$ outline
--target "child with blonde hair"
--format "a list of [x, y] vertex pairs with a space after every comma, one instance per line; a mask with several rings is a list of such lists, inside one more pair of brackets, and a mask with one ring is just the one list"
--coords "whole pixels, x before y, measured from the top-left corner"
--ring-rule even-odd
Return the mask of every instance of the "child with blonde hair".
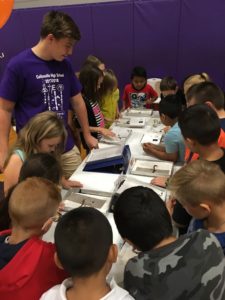
[[201, 229], [206, 229], [215, 234], [221, 245], [225, 255], [225, 174], [218, 165], [209, 161], [201, 160], [197, 160], [190, 163], [182, 168], [170, 179], [168, 187], [174, 197], [185, 209], [193, 218], [188, 228], [188, 232], [192, 232]]
[[54, 262], [54, 255], [55, 247], [52, 243], [47, 243], [41, 240], [42, 235], [49, 229], [56, 214], [62, 199], [60, 191], [56, 185], [47, 179], [33, 177], [27, 179], [16, 186], [11, 195], [9, 202], [9, 213], [12, 223], [12, 229], [4, 231], [0, 233], [0, 291], [1, 299], [13, 300], [14, 299], [21, 300], [25, 298], [34, 300], [38, 300], [43, 292], [44, 292], [55, 284], [60, 283], [66, 276], [65, 272], [57, 268]]
[[119, 99], [119, 95], [118, 82], [116, 77], [114, 73], [111, 69], [106, 69], [104, 73], [104, 76], [103, 81], [101, 85], [100, 92], [100, 108], [105, 120], [105, 127], [108, 129], [119, 115], [118, 103]]
[[191, 75], [185, 78], [183, 84], [183, 88], [185, 96], [189, 88], [195, 84], [197, 84], [203, 82], [210, 82], [211, 80], [208, 74], [204, 72], [197, 74], [195, 74]]
[[[67, 136], [65, 128], [61, 119], [60, 120], [55, 112], [48, 111], [38, 114], [31, 118], [21, 131], [19, 132], [17, 141], [10, 154], [5, 166], [4, 173], [4, 188], [5, 194], [11, 186], [15, 185], [18, 181], [20, 170], [23, 163], [29, 155], [40, 152], [47, 153], [53, 153], [61, 159], [61, 155], [63, 151]], [[74, 182], [66, 180], [63, 176], [62, 183], [64, 187], [75, 186], [80, 186], [80, 182]], [[63, 165], [63, 159], [62, 161], [62, 167]]]

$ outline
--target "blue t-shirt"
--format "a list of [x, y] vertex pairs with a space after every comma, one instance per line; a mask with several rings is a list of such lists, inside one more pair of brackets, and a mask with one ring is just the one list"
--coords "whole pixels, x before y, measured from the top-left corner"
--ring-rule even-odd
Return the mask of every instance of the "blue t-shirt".
[[177, 122], [171, 128], [165, 135], [165, 136], [164, 140], [166, 153], [178, 153], [178, 162], [184, 162], [185, 153], [185, 149], [184, 140]]
[[[207, 229], [205, 228], [204, 227], [204, 220], [195, 219], [193, 218], [190, 223], [189, 225], [188, 232], [189, 233], [196, 231], [199, 229]], [[225, 255], [225, 232], [221, 232], [223, 233], [213, 233], [216, 237], [220, 243], [224, 253]]]
[[68, 60], [58, 61], [53, 60], [49, 61], [42, 60], [33, 53], [31, 49], [27, 49], [11, 59], [7, 66], [2, 80], [0, 84], [0, 96], [10, 101], [15, 102], [15, 115], [17, 132], [26, 124], [29, 119], [40, 112], [48, 111], [54, 111], [64, 122], [64, 124], [68, 132], [68, 138], [66, 147], [66, 151], [69, 151], [74, 145], [72, 134], [68, 126], [68, 110], [70, 106], [70, 98], [81, 92], [81, 86], [73, 71], [71, 64]]

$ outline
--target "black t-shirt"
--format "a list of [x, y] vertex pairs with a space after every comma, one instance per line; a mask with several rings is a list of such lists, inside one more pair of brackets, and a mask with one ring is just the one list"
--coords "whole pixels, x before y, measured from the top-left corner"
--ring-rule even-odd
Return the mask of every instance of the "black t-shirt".
[[11, 260], [22, 247], [26, 242], [28, 240], [25, 240], [17, 244], [13, 244], [13, 245], [6, 242], [7, 240], [8, 235], [4, 235], [0, 236], [0, 269], [1, 269], [8, 264]]
[[[192, 218], [192, 216], [190, 216], [179, 202], [178, 201], [175, 205], [172, 217], [174, 221], [175, 222], [183, 226], [184, 227], [183, 230], [180, 231], [181, 234], [185, 233], [188, 228], [190, 221]], [[223, 148], [221, 149], [224, 151], [224, 155], [219, 159], [211, 162], [215, 163], [220, 166], [221, 170], [225, 173], [225, 149]]]

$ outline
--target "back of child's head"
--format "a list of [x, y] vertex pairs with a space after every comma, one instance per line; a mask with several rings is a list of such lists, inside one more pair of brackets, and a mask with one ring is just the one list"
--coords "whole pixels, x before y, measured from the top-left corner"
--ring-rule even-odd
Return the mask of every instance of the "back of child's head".
[[159, 114], [161, 115], [163, 114], [167, 116], [172, 119], [174, 119], [178, 117], [181, 112], [182, 108], [182, 106], [178, 96], [176, 94], [174, 95], [169, 95], [165, 97], [160, 101], [159, 106]]
[[165, 91], [176, 90], [178, 86], [178, 84], [176, 80], [176, 79], [171, 76], [167, 76], [163, 78], [160, 83], [160, 88], [161, 92]]
[[93, 55], [89, 55], [86, 59], [84, 63], [83, 62], [83, 67], [90, 66], [90, 67], [94, 67], [98, 68], [103, 71], [105, 68], [104, 62], [99, 58]]
[[203, 146], [207, 146], [217, 142], [220, 134], [221, 128], [219, 119], [215, 111], [207, 105], [203, 104], [198, 104], [191, 106], [184, 110], [180, 115], [178, 119], [178, 124], [181, 130], [182, 136], [183, 134], [184, 139], [189, 139], [193, 140], [197, 142]]
[[135, 77], [139, 77], [143, 78], [147, 80], [147, 73], [145, 69], [146, 68], [144, 68], [140, 66], [137, 66], [133, 68], [131, 75], [131, 79], [133, 79]]
[[18, 227], [22, 228], [26, 230], [41, 229], [45, 222], [56, 214], [59, 205], [62, 199], [60, 191], [56, 185], [50, 181], [46, 179], [42, 178], [32, 177], [33, 178], [28, 178], [17, 185], [12, 192], [9, 201], [9, 213], [12, 223], [12, 227]]
[[188, 203], [193, 206], [198, 205], [206, 200], [218, 205], [225, 202], [225, 175], [218, 165], [212, 162], [204, 160], [197, 160], [193, 161], [186, 165], [174, 174], [174, 176], [170, 179], [168, 187], [172, 194], [180, 203], [184, 205]]
[[186, 99], [188, 104], [190, 101], [194, 101], [194, 104], [202, 104], [206, 102], [210, 102], [213, 104], [215, 108], [219, 110], [224, 108], [224, 96], [223, 92], [215, 83], [211, 82], [201, 82], [203, 83], [196, 84], [190, 87], [186, 94]]
[[100, 271], [104, 266], [106, 262], [112, 242], [112, 230], [108, 220], [101, 212], [93, 208], [81, 207], [82, 208], [75, 209], [69, 212], [62, 217], [57, 225], [55, 232], [55, 241], [57, 256], [64, 269], [73, 277], [88, 277]]
[[44, 15], [44, 16], [41, 28], [41, 38], [44, 38], [51, 34], [57, 39], [67, 38], [72, 39], [78, 41], [81, 37], [79, 29], [72, 18], [64, 12], [53, 10]]
[[104, 76], [103, 81], [101, 85], [100, 92], [101, 97], [103, 97], [114, 92], [118, 85], [118, 81], [113, 70], [109, 69], [106, 69], [104, 73]]
[[16, 143], [15, 147], [23, 150], [27, 156], [34, 153], [38, 151], [37, 149], [40, 143], [43, 139], [49, 139], [57, 137], [61, 137], [61, 141], [60, 145], [56, 148], [55, 155], [60, 154], [63, 152], [67, 136], [67, 133], [62, 120], [58, 117], [56, 113], [51, 111], [46, 111], [36, 115], [29, 120], [19, 133], [18, 139]]
[[79, 77], [82, 87], [82, 92], [84, 96], [91, 100], [98, 100], [98, 96], [99, 82], [102, 77], [103, 80], [104, 75], [102, 71], [99, 68], [90, 66], [85, 66], [85, 67], [81, 69]]
[[183, 88], [185, 96], [188, 90], [192, 85], [197, 84], [202, 82], [206, 82], [211, 81], [211, 80], [208, 74], [204, 72], [202, 73], [190, 75], [185, 78], [183, 82]]
[[24, 180], [29, 177], [38, 177], [45, 178], [51, 181], [56, 184], [59, 184], [62, 176], [62, 168], [58, 159], [54, 156], [48, 153], [36, 153], [31, 155], [26, 159], [21, 168], [19, 176], [19, 182], [23, 181]]
[[114, 208], [114, 217], [116, 225], [120, 234], [123, 238], [128, 240], [141, 251], [148, 251], [152, 249], [164, 239], [172, 235], [172, 228], [171, 219], [167, 209], [162, 199], [151, 189], [139, 186], [137, 187], [133, 187], [126, 190], [119, 196]]

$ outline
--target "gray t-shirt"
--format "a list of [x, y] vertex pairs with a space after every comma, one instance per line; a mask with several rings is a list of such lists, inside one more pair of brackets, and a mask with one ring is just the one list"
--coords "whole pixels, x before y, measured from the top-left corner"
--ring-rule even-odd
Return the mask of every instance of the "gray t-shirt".
[[163, 247], [146, 252], [142, 252], [136, 257], [129, 260], [125, 268], [124, 281], [124, 286], [136, 300], [141, 300], [188, 300], [203, 300], [210, 299], [221, 300], [225, 299], [225, 262], [223, 252], [218, 241], [215, 236], [204, 230], [199, 230], [188, 235], [182, 236], [174, 242]]

